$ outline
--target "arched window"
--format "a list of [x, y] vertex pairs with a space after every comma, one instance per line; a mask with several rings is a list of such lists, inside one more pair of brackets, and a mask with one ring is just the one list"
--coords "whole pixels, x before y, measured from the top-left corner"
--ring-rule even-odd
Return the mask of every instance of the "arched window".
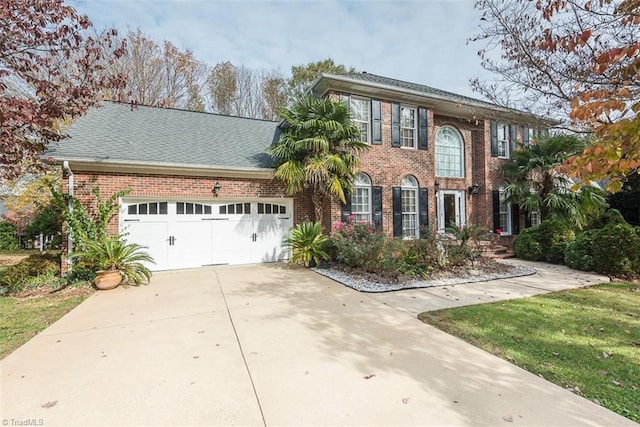
[[419, 237], [418, 208], [418, 182], [415, 177], [408, 175], [403, 178], [401, 182], [402, 219], [402, 233], [404, 237], [415, 238]]
[[351, 202], [352, 214], [355, 215], [355, 219], [359, 221], [372, 221], [371, 210], [371, 180], [365, 173], [357, 173], [354, 178], [354, 188], [351, 197]]
[[464, 177], [464, 146], [462, 137], [459, 131], [451, 126], [443, 126], [437, 132], [435, 140], [435, 160], [436, 176], [445, 177], [461, 178]]

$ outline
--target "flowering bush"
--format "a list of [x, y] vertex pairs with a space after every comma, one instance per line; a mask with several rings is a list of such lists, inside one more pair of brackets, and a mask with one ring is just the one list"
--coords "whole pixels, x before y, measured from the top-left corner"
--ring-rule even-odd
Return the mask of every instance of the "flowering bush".
[[379, 271], [379, 258], [385, 242], [385, 236], [372, 222], [355, 220], [355, 216], [352, 215], [347, 218], [345, 222], [337, 222], [333, 224], [333, 231], [331, 235], [331, 240], [335, 247], [337, 260], [346, 265], [353, 268], [362, 268], [368, 271]]

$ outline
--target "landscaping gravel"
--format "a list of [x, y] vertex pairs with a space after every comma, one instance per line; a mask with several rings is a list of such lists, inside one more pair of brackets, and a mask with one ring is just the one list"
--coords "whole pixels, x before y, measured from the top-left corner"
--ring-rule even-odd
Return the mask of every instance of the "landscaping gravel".
[[344, 271], [329, 267], [327, 268], [311, 268], [317, 273], [332, 279], [349, 287], [362, 292], [377, 293], [394, 291], [406, 289], [422, 288], [451, 285], [456, 284], [473, 283], [508, 278], [524, 276], [535, 274], [536, 270], [533, 268], [518, 265], [505, 272], [482, 274], [470, 274], [466, 276], [417, 280], [415, 280], [399, 283], [384, 283], [370, 280], [363, 277], [350, 274]]

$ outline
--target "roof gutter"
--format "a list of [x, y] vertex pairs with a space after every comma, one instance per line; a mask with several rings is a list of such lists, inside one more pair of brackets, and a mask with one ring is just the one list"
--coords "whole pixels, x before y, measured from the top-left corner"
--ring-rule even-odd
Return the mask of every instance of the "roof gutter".
[[91, 172], [132, 173], [159, 175], [165, 175], [170, 174], [184, 176], [200, 176], [238, 178], [272, 179], [274, 169], [268, 168], [239, 168], [220, 166], [201, 165], [146, 162], [137, 162], [122, 160], [104, 160], [85, 158], [54, 158], [55, 164], [72, 165], [76, 171]]

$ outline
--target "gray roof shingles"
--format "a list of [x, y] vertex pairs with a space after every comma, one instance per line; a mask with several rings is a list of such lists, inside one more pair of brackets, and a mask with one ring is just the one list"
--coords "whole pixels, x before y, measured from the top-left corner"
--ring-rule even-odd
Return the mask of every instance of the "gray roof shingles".
[[50, 148], [46, 155], [60, 160], [73, 159], [93, 160], [101, 162], [159, 164], [172, 164], [241, 169], [268, 168], [273, 166], [272, 158], [265, 152], [278, 137], [278, 122], [147, 106], [138, 106], [132, 110], [129, 104], [104, 102], [102, 108], [93, 109], [73, 123], [67, 131], [69, 138]]

